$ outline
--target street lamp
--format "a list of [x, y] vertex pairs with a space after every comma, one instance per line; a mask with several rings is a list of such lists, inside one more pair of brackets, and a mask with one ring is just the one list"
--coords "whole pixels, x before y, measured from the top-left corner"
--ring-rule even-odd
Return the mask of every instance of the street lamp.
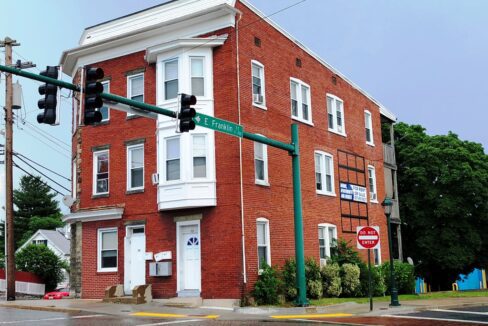
[[393, 252], [392, 243], [391, 224], [390, 219], [393, 203], [390, 198], [386, 197], [381, 205], [384, 207], [385, 214], [387, 219], [388, 239], [389, 245], [390, 267], [391, 295], [391, 301], [390, 306], [393, 307], [400, 306], [398, 298], [398, 291], [396, 287], [396, 284], [394, 270], [394, 265]]

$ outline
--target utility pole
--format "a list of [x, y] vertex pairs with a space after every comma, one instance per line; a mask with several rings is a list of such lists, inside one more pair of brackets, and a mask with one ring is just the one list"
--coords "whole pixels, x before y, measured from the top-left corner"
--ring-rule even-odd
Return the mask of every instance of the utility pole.
[[[13, 204], [13, 162], [12, 158], [13, 146], [13, 117], [12, 104], [13, 100], [12, 81], [12, 74], [6, 73], [6, 96], [5, 115], [6, 129], [5, 154], [6, 174], [5, 178], [6, 182], [6, 204], [5, 202], [7, 230], [5, 229], [7, 250], [6, 263], [6, 279], [7, 283], [6, 294], [7, 301], [11, 301], [15, 300], [15, 254]], [[7, 36], [4, 41], [0, 41], [0, 47], [5, 47], [5, 66], [12, 66], [12, 47], [21, 45]]]

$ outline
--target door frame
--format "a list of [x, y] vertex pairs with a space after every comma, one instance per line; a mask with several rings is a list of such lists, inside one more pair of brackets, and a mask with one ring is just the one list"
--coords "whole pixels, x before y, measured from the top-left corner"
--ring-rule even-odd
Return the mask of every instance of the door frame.
[[[124, 241], [124, 293], [126, 293], [125, 289], [130, 276], [130, 269], [129, 260], [127, 259], [130, 255], [130, 246], [128, 245], [128, 241], [130, 238], [128, 237], [129, 233], [132, 238], [132, 229], [143, 228], [144, 228], [144, 251], [146, 251], [146, 246], [147, 242], [146, 235], [146, 231], [145, 224], [138, 224], [136, 225], [127, 225], [126, 227], [126, 231]], [[146, 276], [146, 266], [144, 263], [144, 279]]]
[[176, 281], [177, 285], [177, 293], [185, 289], [181, 289], [181, 280], [184, 280], [184, 276], [180, 272], [180, 267], [183, 263], [181, 258], [182, 258], [180, 242], [180, 237], [181, 227], [191, 225], [197, 225], [198, 229], [198, 237], [200, 245], [199, 246], [200, 268], [199, 274], [200, 278], [198, 284], [198, 289], [201, 293], [201, 284], [202, 280], [201, 269], [202, 264], [201, 247], [202, 242], [201, 239], [201, 225], [200, 220], [190, 220], [186, 221], [180, 221], [176, 222], [176, 233], [177, 255], [177, 277]]

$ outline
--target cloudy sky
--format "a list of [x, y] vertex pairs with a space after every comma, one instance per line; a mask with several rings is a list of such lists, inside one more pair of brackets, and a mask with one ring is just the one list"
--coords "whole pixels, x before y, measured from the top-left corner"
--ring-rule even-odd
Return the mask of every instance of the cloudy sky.
[[[377, 99], [398, 116], [399, 121], [423, 125], [430, 134], [446, 134], [449, 130], [457, 133], [461, 138], [481, 143], [488, 149], [488, 86], [488, 0], [364, 0], [360, 1], [326, 0], [250, 0], [253, 4], [295, 37]], [[0, 39], [8, 36], [20, 42], [21, 46], [14, 48], [14, 59], [33, 61], [38, 67], [30, 70], [37, 73], [48, 65], [57, 65], [62, 51], [77, 46], [82, 31], [86, 27], [161, 3], [161, 0], [62, 0], [17, 0], [2, 3], [2, 13], [12, 13], [0, 21]], [[22, 83], [24, 94], [24, 108], [18, 112], [14, 135], [14, 150], [70, 178], [70, 135], [71, 130], [70, 101], [63, 98], [61, 125], [56, 127], [36, 124], [38, 83], [27, 79], [14, 77]], [[67, 180], [48, 174], [64, 187], [70, 189], [70, 184]], [[0, 103], [4, 103], [4, 75], [0, 80]], [[48, 183], [62, 193], [69, 193], [59, 186], [49, 181]], [[18, 164], [31, 173], [37, 173], [19, 160]], [[23, 173], [15, 169], [15, 181]], [[0, 64], [4, 62], [3, 53], [0, 49]]]

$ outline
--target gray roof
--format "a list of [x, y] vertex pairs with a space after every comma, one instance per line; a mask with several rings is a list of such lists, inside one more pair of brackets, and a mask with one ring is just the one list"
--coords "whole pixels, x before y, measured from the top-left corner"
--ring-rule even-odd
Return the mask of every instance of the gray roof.
[[45, 230], [41, 229], [37, 231], [42, 234], [47, 240], [51, 242], [53, 246], [57, 247], [60, 251], [62, 251], [64, 255], [69, 255], [70, 253], [70, 240], [65, 237], [61, 232], [54, 230]]

